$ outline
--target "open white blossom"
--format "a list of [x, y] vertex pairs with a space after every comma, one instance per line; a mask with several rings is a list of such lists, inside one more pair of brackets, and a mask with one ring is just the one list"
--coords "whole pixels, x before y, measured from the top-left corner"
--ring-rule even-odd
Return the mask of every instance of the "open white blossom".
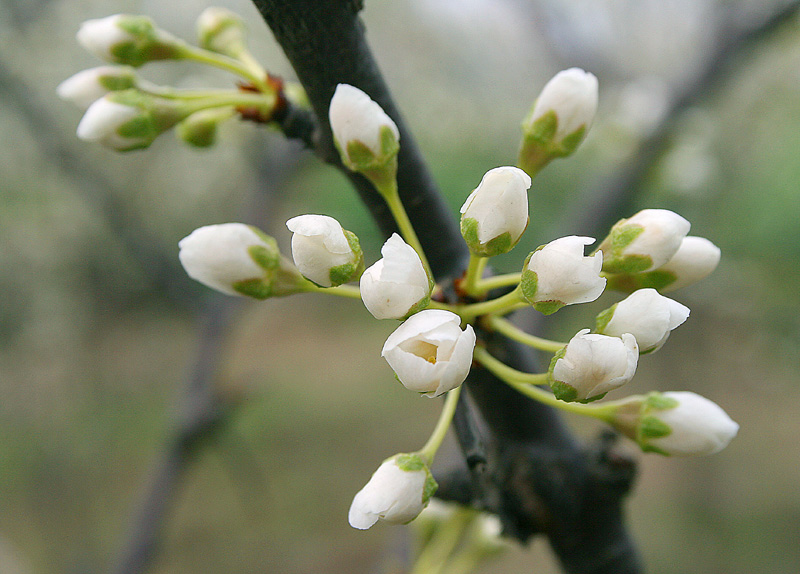
[[436, 397], [457, 387], [464, 381], [470, 369], [476, 336], [471, 325], [467, 325], [462, 332], [459, 316], [449, 311], [428, 309], [414, 314], [389, 336], [382, 349], [382, 355], [392, 368], [403, 385], [407, 388], [430, 397]]
[[620, 337], [623, 333], [631, 333], [636, 339], [640, 353], [652, 352], [660, 348], [666, 341], [671, 331], [683, 323], [688, 318], [690, 311], [687, 307], [676, 301], [661, 295], [653, 288], [638, 289], [626, 298], [598, 316], [597, 332], [607, 335]]
[[[397, 143], [400, 137], [398, 128], [394, 121], [385, 113], [383, 109], [364, 92], [356, 87], [346, 84], [338, 84], [329, 107], [329, 117], [331, 128], [344, 162], [351, 169], [357, 169], [365, 163], [382, 162], [397, 153]], [[372, 157], [368, 159], [354, 155], [352, 146], [362, 146]]]
[[365, 270], [360, 279], [360, 288], [362, 300], [367, 308], [374, 317], [380, 319], [394, 318], [399, 319], [428, 305], [431, 289], [430, 281], [419, 256], [413, 248], [404, 242], [400, 235], [394, 234], [385, 243], [381, 250], [382, 258]]
[[57, 95], [64, 100], [70, 101], [82, 110], [88, 109], [90, 105], [111, 91], [133, 88], [136, 84], [136, 77], [132, 68], [127, 66], [100, 66], [94, 68], [83, 70], [61, 82], [56, 89]]
[[517, 244], [529, 221], [527, 191], [531, 184], [531, 178], [521, 169], [514, 167], [498, 167], [487, 172], [476, 189], [469, 196], [461, 208], [461, 232], [472, 252], [481, 256], [488, 257], [507, 252]]
[[364, 530], [371, 527], [380, 519], [393, 524], [405, 524], [416, 518], [425, 507], [436, 488], [436, 484], [427, 467], [418, 455], [401, 454], [384, 461], [375, 472], [365, 486], [355, 495], [350, 508], [348, 517], [351, 527]]
[[566, 401], [588, 401], [602, 398], [606, 393], [627, 383], [635, 373], [639, 355], [638, 345], [634, 336], [626, 332], [620, 337], [614, 337], [598, 334], [590, 334], [588, 328], [578, 332], [569, 342], [566, 347], [554, 355], [549, 372], [549, 383], [556, 397]]
[[721, 257], [721, 250], [709, 240], [703, 237], [687, 236], [682, 241], [677, 251], [668, 262], [657, 269], [656, 273], [667, 273], [674, 277], [673, 281], [663, 287], [663, 291], [672, 291], [694, 283], [708, 276], [716, 269]]
[[557, 74], [546, 84], [534, 105], [532, 112], [526, 120], [523, 129], [531, 129], [536, 121], [551, 112], [555, 114], [557, 121], [556, 131], [553, 140], [560, 143], [568, 136], [582, 130], [582, 135], [589, 130], [594, 119], [598, 105], [598, 80], [594, 75], [579, 68], [571, 68], [562, 71]]
[[288, 220], [286, 225], [293, 233], [291, 244], [293, 260], [303, 275], [318, 285], [328, 287], [345, 283], [356, 278], [358, 273], [363, 269], [363, 255], [356, 237], [350, 232], [350, 240], [339, 223], [332, 217], [320, 215], [302, 215]]
[[739, 427], [722, 408], [712, 401], [693, 392], [684, 391], [680, 392], [665, 392], [662, 397], [678, 402], [674, 407], [661, 410], [655, 409], [649, 411], [647, 416], [654, 418], [662, 424], [668, 433], [663, 436], [649, 438], [645, 436], [640, 439], [645, 447], [672, 455], [696, 456], [714, 454], [725, 448], [736, 435]]
[[594, 243], [594, 238], [575, 236], [567, 236], [548, 243], [530, 254], [523, 270], [521, 285], [523, 297], [538, 310], [546, 314], [552, 313], [565, 305], [594, 301], [601, 295], [605, 287], [606, 279], [600, 276], [604, 255], [599, 251], [591, 256], [584, 256], [584, 246]]
[[626, 219], [622, 219], [613, 226], [608, 236], [598, 248], [604, 252], [603, 270], [612, 273], [637, 273], [651, 270], [660, 267], [669, 261], [676, 253], [691, 226], [686, 219], [671, 211], [662, 209], [645, 209]]

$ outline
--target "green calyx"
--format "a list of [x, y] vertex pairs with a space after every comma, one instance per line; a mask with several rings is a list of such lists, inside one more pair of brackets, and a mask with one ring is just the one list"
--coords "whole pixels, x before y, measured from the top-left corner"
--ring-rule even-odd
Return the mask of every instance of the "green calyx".
[[345, 149], [341, 148], [341, 142], [335, 142], [340, 151], [343, 162], [351, 171], [363, 172], [367, 173], [377, 171], [382, 172], [390, 169], [393, 161], [396, 169], [396, 158], [399, 151], [399, 141], [389, 126], [384, 125], [379, 128], [379, 152], [377, 153], [360, 140], [351, 140], [345, 143]]
[[146, 16], [135, 16], [131, 15], [119, 20], [117, 26], [131, 36], [130, 40], [121, 42], [111, 47], [110, 52], [117, 63], [138, 67], [150, 61], [180, 58], [180, 46], [174, 40], [166, 41], [151, 19]]
[[133, 88], [110, 93], [107, 97], [108, 101], [140, 110], [140, 114], [124, 123], [117, 128], [117, 134], [131, 141], [131, 146], [122, 151], [148, 147], [159, 135], [172, 127], [187, 116], [188, 112], [182, 111], [175, 102], [147, 94]]
[[478, 237], [478, 221], [473, 218], [468, 218], [462, 217], [460, 225], [462, 235], [467, 245], [472, 253], [477, 256], [484, 257], [491, 257], [509, 252], [517, 243], [519, 239], [513, 241], [510, 233], [506, 232], [492, 239], [486, 243], [481, 243]]
[[650, 256], [642, 254], [631, 254], [625, 253], [626, 248], [644, 231], [644, 227], [639, 225], [625, 225], [625, 219], [615, 224], [610, 233], [598, 248], [604, 255], [602, 270], [607, 273], [614, 273], [635, 274], [647, 270], [652, 266], [653, 262]]
[[98, 77], [98, 82], [106, 91], [113, 92], [122, 91], [136, 87], [137, 80], [132, 68], [125, 66], [120, 66], [117, 70], [117, 74], [102, 75]]
[[539, 312], [545, 315], [549, 315], [554, 313], [566, 305], [562, 302], [557, 300], [540, 300], [537, 298], [538, 286], [538, 276], [536, 272], [532, 271], [528, 268], [528, 264], [533, 253], [530, 253], [526, 259], [520, 279], [520, 291], [524, 299]]
[[533, 106], [522, 125], [523, 135], [518, 158], [518, 166], [532, 176], [536, 174], [551, 161], [556, 158], [569, 156], [573, 153], [584, 139], [586, 132], [586, 127], [582, 126], [559, 141], [555, 140], [558, 124], [558, 116], [552, 109], [534, 121], [530, 121], [535, 105]]

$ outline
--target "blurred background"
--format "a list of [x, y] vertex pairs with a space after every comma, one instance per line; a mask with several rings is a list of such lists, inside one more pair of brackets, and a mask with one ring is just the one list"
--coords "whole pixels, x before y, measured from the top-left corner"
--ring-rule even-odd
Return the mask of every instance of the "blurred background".
[[[249, 220], [276, 237], [288, 254], [287, 218], [304, 213], [327, 213], [360, 236], [368, 263], [379, 258], [380, 235], [342, 176], [270, 130], [234, 123], [224, 128], [217, 148], [189, 150], [168, 133], [145, 151], [121, 154], [76, 140], [80, 112], [56, 97], [55, 87], [74, 72], [100, 64], [73, 40], [81, 21], [121, 12], [150, 14], [162, 28], [192, 40], [195, 19], [208, 4], [194, 1], [2, 0], [0, 4], [0, 570], [4, 574], [109, 572], [128, 540], [137, 510], [182, 415], [182, 398], [200, 360], [231, 409], [224, 427], [195, 451], [168, 508], [152, 573], [374, 573], [404, 544], [401, 529], [380, 525], [364, 533], [347, 526], [349, 502], [385, 457], [423, 445], [441, 405], [405, 392], [378, 354], [394, 325], [373, 320], [360, 304], [305, 295], [262, 303], [219, 298], [186, 278], [177, 261], [177, 241], [202, 224]], [[723, 259], [714, 276], [674, 294], [693, 314], [657, 354], [644, 359], [629, 391], [693, 390], [719, 403], [742, 427], [726, 451], [705, 459], [674, 459], [640, 455], [640, 475], [628, 505], [629, 525], [652, 574], [796, 574], [800, 569], [800, 459], [796, 438], [800, 429], [800, 289], [800, 22], [794, 17], [734, 51], [728, 43], [788, 2], [751, 0], [367, 0], [363, 17], [378, 60], [455, 214], [487, 169], [515, 162], [521, 120], [544, 83], [560, 69], [580, 65], [601, 79], [598, 121], [574, 158], [553, 162], [533, 183], [530, 227], [518, 249], [496, 263], [502, 271], [517, 271], [527, 251], [558, 236], [586, 232], [607, 184], [619, 187], [619, 173], [633, 174], [615, 219], [647, 206], [676, 210], [692, 222], [692, 234], [708, 237], [722, 249]], [[292, 79], [292, 71], [254, 8], [244, 0], [217, 2], [242, 14], [249, 24], [253, 51], [270, 71]], [[480, 572], [559, 572], [544, 540], [515, 547]], [[158, 63], [140, 70], [151, 81], [180, 86], [229, 86], [232, 78], [194, 65]], [[546, 324], [551, 336], [567, 338], [619, 297], [606, 293], [599, 302], [561, 311]], [[568, 419], [589, 440], [599, 431], [595, 424]]]

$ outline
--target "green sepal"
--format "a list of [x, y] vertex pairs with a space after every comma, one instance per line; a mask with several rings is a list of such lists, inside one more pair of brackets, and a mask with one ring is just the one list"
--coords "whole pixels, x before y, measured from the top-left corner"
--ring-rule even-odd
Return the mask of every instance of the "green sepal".
[[643, 406], [643, 409], [650, 410], [668, 410], [676, 407], [680, 404], [678, 400], [664, 395], [656, 391], [653, 391], [646, 396]]
[[659, 438], [670, 435], [672, 431], [671, 427], [655, 416], [647, 415], [641, 418], [638, 429], [638, 434], [641, 442], [647, 439]]
[[180, 58], [181, 54], [180, 46], [174, 42], [165, 42], [159, 37], [158, 30], [150, 17], [129, 15], [117, 22], [118, 27], [134, 37], [129, 41], [116, 44], [110, 48], [110, 52], [116, 62], [129, 65], [134, 67], [138, 67], [150, 61]]
[[586, 133], [586, 127], [583, 125], [572, 133], [566, 136], [561, 140], [560, 145], [561, 150], [559, 155], [566, 156], [573, 154], [584, 138]]
[[604, 254], [602, 270], [607, 273], [616, 273], [635, 274], [646, 270], [652, 267], [652, 257], [642, 254], [624, 254], [625, 249], [644, 231], [644, 227], [640, 225], [627, 225], [625, 218], [613, 226], [609, 234], [598, 247]]
[[520, 279], [519, 286], [523, 299], [532, 305], [536, 302], [535, 296], [538, 290], [538, 276], [536, 272], [532, 271], [528, 268], [529, 261], [534, 253], [544, 246], [539, 246], [535, 251], [530, 253], [525, 259]]
[[271, 285], [262, 279], [255, 278], [241, 281], [234, 283], [231, 287], [237, 292], [246, 296], [261, 300], [267, 299], [273, 296], [273, 290]]
[[618, 304], [616, 302], [615, 304], [601, 312], [596, 316], [594, 333], [598, 333], [603, 334], [607, 325], [613, 317], [613, 316]]
[[550, 110], [535, 121], [530, 122], [530, 118], [533, 114], [535, 107], [535, 102], [528, 114], [523, 122], [523, 130], [525, 143], [531, 142], [536, 142], [542, 144], [549, 144], [552, 142], [558, 127], [558, 119], [554, 110]]
[[329, 277], [332, 287], [341, 285], [349, 282], [360, 276], [364, 269], [363, 260], [362, 260], [359, 272], [359, 266], [353, 263], [347, 263], [339, 266], [331, 267], [329, 271]]
[[510, 233], [506, 232], [492, 239], [483, 245], [478, 238], [478, 224], [477, 219], [462, 217], [460, 225], [461, 229], [461, 234], [470, 250], [474, 255], [482, 257], [491, 257], [506, 253], [510, 251], [520, 239], [513, 241]]
[[574, 402], [577, 397], [577, 390], [573, 387], [564, 382], [553, 380], [550, 383], [550, 388], [552, 389], [553, 393], [556, 398], [565, 402]]
[[560, 309], [566, 305], [562, 302], [553, 300], [546, 301], [538, 301], [532, 304], [534, 309], [541, 313], [545, 315], [550, 315], [556, 312]]
[[434, 495], [438, 488], [438, 484], [430, 472], [427, 472], [426, 479], [423, 488], [422, 499], [423, 503], [426, 507], [431, 497]]
[[391, 458], [393, 458], [397, 467], [406, 472], [415, 472], [420, 470], [427, 469], [427, 465], [422, 457], [416, 453], [400, 453]]
[[256, 245], [249, 246], [247, 250], [252, 260], [260, 267], [266, 271], [271, 271], [279, 266], [281, 257], [275, 239], [267, 236], [270, 241], [268, 241], [268, 246]]
[[98, 77], [98, 82], [106, 91], [113, 92], [121, 91], [137, 87], [136, 86], [136, 78], [131, 68], [121, 66], [120, 72], [128, 72], [124, 74], [120, 73], [121, 74], [102, 75]]
[[402, 321], [413, 315], [426, 308], [430, 305], [431, 300], [430, 289], [427, 294], [410, 308], [408, 312], [403, 316]]
[[351, 140], [346, 142], [344, 152], [341, 147], [342, 143], [335, 140], [336, 146], [346, 167], [352, 171], [362, 172], [385, 171], [390, 168], [390, 163], [395, 160], [399, 150], [399, 141], [389, 126], [382, 125], [379, 130], [379, 140], [380, 154], [376, 155], [371, 148], [359, 140]]

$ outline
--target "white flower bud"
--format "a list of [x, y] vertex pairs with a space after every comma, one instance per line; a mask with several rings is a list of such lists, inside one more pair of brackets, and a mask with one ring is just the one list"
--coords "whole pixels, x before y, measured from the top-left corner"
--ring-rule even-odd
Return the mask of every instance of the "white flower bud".
[[517, 244], [529, 221], [527, 191], [531, 184], [531, 178], [521, 169], [514, 167], [499, 167], [486, 172], [478, 186], [467, 199], [461, 208], [461, 232], [472, 252], [480, 256], [489, 257], [508, 252]]
[[360, 89], [346, 84], [338, 84], [329, 107], [329, 118], [335, 141], [345, 165], [353, 171], [362, 171], [366, 169], [379, 168], [395, 158], [399, 148], [399, 131], [394, 121], [384, 112], [382, 108]]
[[348, 518], [351, 526], [358, 529], [368, 529], [380, 519], [393, 524], [405, 524], [416, 518], [428, 503], [437, 486], [427, 466], [420, 456], [415, 454], [399, 454], [383, 462], [375, 472], [367, 483], [355, 496], [351, 505]]
[[230, 56], [235, 58], [245, 49], [246, 27], [241, 17], [228, 9], [213, 6], [205, 9], [198, 18], [196, 22], [198, 42], [199, 46], [205, 49]]
[[714, 454], [726, 447], [738, 432], [739, 425], [730, 418], [724, 410], [712, 401], [693, 392], [682, 391], [661, 393], [653, 392], [646, 396], [635, 396], [621, 401], [614, 414], [613, 426], [627, 436], [638, 442], [642, 450], [668, 455], [696, 456]]
[[556, 126], [553, 141], [562, 142], [569, 136], [579, 134], [573, 148], [577, 145], [592, 125], [598, 106], [598, 80], [594, 75], [578, 68], [570, 68], [555, 75], [544, 87], [524, 125], [524, 129], [531, 129], [535, 122], [549, 114], [555, 114]]
[[535, 308], [545, 314], [551, 314], [565, 305], [594, 301], [601, 295], [605, 287], [606, 279], [600, 276], [604, 255], [599, 251], [591, 256], [584, 256], [584, 246], [592, 244], [595, 240], [589, 237], [567, 236], [553, 241], [539, 248], [528, 256], [523, 269], [520, 285], [523, 297]]
[[137, 67], [149, 61], [178, 58], [180, 54], [181, 42], [163, 30], [157, 28], [149, 17], [124, 14], [118, 14], [100, 19], [94, 19], [83, 22], [77, 34], [77, 40], [87, 50], [105, 61]]
[[676, 406], [662, 410], [651, 410], [649, 416], [654, 417], [669, 429], [668, 434], [659, 437], [643, 438], [650, 450], [656, 450], [673, 455], [707, 455], [717, 453], [727, 446], [737, 433], [740, 426], [730, 418], [724, 410], [712, 401], [695, 393], [694, 392], [664, 392], [663, 397], [677, 402]]
[[672, 291], [694, 283], [710, 275], [716, 268], [720, 260], [721, 252], [719, 248], [706, 238], [692, 236], [688, 236], [683, 239], [678, 250], [669, 261], [653, 272], [664, 276], [668, 275], [674, 279], [663, 287], [663, 291]]
[[602, 398], [606, 393], [627, 383], [635, 373], [639, 354], [637, 342], [633, 335], [625, 332], [620, 338], [590, 333], [588, 328], [578, 332], [563, 349], [555, 354], [551, 362], [548, 377], [548, 381], [556, 397], [567, 402], [573, 401], [586, 402]]
[[198, 228], [179, 242], [179, 260], [189, 276], [204, 285], [230, 295], [245, 295], [261, 299], [273, 296], [281, 296], [302, 291], [304, 280], [296, 269], [281, 256], [275, 240], [252, 227], [241, 223], [225, 223]]
[[420, 258], [414, 249], [403, 241], [399, 235], [393, 234], [385, 243], [380, 251], [384, 257], [363, 272], [360, 281], [361, 298], [369, 311], [376, 319], [402, 318], [427, 306], [430, 302], [431, 284]]
[[636, 339], [641, 354], [658, 350], [666, 341], [671, 331], [683, 323], [688, 317], [690, 312], [688, 308], [680, 303], [661, 295], [655, 289], [647, 288], [635, 291], [625, 299], [603, 312], [597, 317], [596, 332], [607, 335], [620, 337], [623, 333], [631, 333]]
[[652, 270], [665, 264], [674, 256], [690, 228], [690, 222], [672, 211], [661, 209], [644, 209], [630, 218], [621, 220], [615, 224], [599, 248], [604, 254], [603, 270], [610, 273], [638, 273]]
[[85, 110], [94, 102], [110, 92], [124, 90], [135, 87], [137, 83], [136, 75], [131, 67], [125, 66], [101, 66], [81, 71], [60, 83], [56, 90], [58, 96], [65, 100], [70, 101], [80, 109]]
[[181, 109], [180, 102], [155, 97], [133, 89], [110, 92], [90, 105], [77, 127], [77, 134], [80, 139], [92, 142], [98, 142], [117, 151], [128, 151], [148, 147], [162, 133], [189, 114], [187, 110]]
[[349, 231], [343, 230], [340, 224], [333, 218], [321, 215], [302, 215], [288, 220], [286, 225], [293, 233], [291, 245], [293, 259], [300, 271], [306, 278], [323, 287], [329, 287], [343, 284], [356, 279], [363, 269], [363, 254], [357, 237]]
[[393, 369], [401, 383], [407, 388], [430, 397], [436, 397], [457, 387], [464, 381], [470, 369], [476, 338], [473, 328], [468, 324], [462, 332], [459, 316], [446, 310], [424, 310], [413, 315], [395, 330], [388, 338], [382, 350], [382, 355]]

